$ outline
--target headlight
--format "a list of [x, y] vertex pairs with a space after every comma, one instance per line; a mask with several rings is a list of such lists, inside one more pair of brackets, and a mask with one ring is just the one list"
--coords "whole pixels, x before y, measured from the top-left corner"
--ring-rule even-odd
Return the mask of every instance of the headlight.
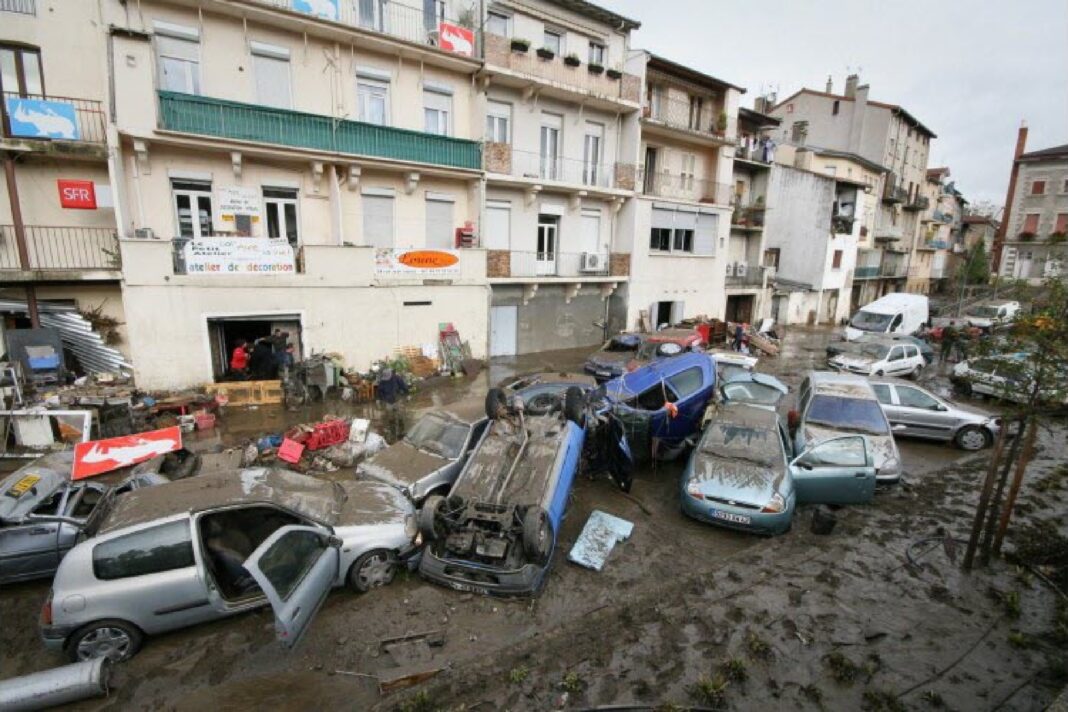
[[404, 527], [405, 535], [410, 539], [414, 538], [418, 532], [418, 528], [416, 519], [414, 515], [409, 514], [405, 516]]
[[761, 511], [764, 513], [779, 513], [785, 510], [785, 500], [780, 494], [775, 493]]
[[687, 494], [694, 499], [703, 500], [704, 498], [697, 485], [692, 483], [687, 486]]
[[896, 457], [891, 457], [886, 461], [882, 467], [876, 469], [876, 473], [878, 474], [882, 473], [887, 474], [900, 473], [901, 467], [901, 461]]

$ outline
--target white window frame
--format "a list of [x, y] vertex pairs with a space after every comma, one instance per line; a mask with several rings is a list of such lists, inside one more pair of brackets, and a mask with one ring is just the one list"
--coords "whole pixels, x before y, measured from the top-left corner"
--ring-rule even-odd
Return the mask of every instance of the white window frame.
[[[445, 136], [451, 135], [453, 121], [452, 116], [453, 107], [452, 92], [435, 87], [424, 85], [423, 92], [424, 124], [424, 129], [426, 133]], [[435, 100], [448, 103], [445, 108], [431, 106], [430, 102]]]
[[[183, 188], [174, 187], [174, 182], [189, 183], [198, 183], [202, 181], [195, 181], [171, 179], [172, 209], [176, 227], [175, 236], [196, 239], [214, 236], [214, 202], [213, 187], [211, 181], [203, 182], [203, 189]], [[178, 205], [178, 196], [188, 197], [190, 205], [192, 232], [192, 236], [183, 236], [181, 232], [181, 220]], [[198, 206], [199, 198], [207, 197], [209, 204], [209, 222], [212, 226], [207, 234], [202, 233]]]
[[605, 150], [605, 126], [599, 123], [587, 121], [586, 126], [583, 150], [583, 184], [593, 186], [600, 185], [601, 181], [605, 179], [603, 161]]
[[607, 45], [602, 42], [595, 40], [590, 40], [588, 52], [588, 64], [595, 64], [606, 68], [608, 59], [608, 50]]
[[[367, 123], [385, 126], [391, 126], [391, 81], [381, 76], [371, 76], [357, 73], [357, 114], [358, 120]], [[369, 114], [367, 110], [369, 106], [366, 102], [365, 96], [372, 98], [382, 97], [383, 101], [383, 122], [378, 124], [368, 118]]]
[[[487, 12], [486, 31], [500, 36], [511, 37], [513, 24], [511, 15], [495, 10], [490, 10]], [[504, 24], [504, 31], [503, 35], [492, 30], [490, 24], [493, 19], [503, 20]]]
[[[275, 45], [256, 41], [249, 41], [249, 50], [252, 57], [253, 81], [256, 88], [256, 94], [257, 102], [263, 105], [286, 109], [292, 109], [293, 104], [292, 87], [292, 79], [289, 49]], [[272, 64], [264, 65], [257, 62], [257, 58], [268, 60], [273, 63], [284, 62], [285, 71], [284, 80], [286, 97], [284, 104], [271, 103], [260, 93], [259, 73], [264, 66], [272, 66]]]
[[[162, 21], [155, 21], [153, 27], [157, 40], [153, 43], [157, 65], [157, 80], [159, 88], [170, 91], [179, 91], [179, 89], [167, 86], [164, 69], [165, 59], [186, 65], [184, 94], [202, 95], [201, 58], [199, 29]], [[188, 44], [195, 49], [195, 58], [169, 52], [161, 45], [160, 39], [166, 42], [179, 42]]]
[[[261, 185], [261, 192], [263, 207], [263, 236], [270, 238], [270, 219], [269, 214], [273, 205], [277, 207], [280, 230], [278, 237], [288, 239], [286, 228], [287, 222], [285, 215], [285, 205], [292, 205], [294, 209], [294, 216], [296, 232], [296, 241], [292, 243], [295, 247], [301, 243], [302, 234], [301, 227], [301, 217], [299, 197], [299, 189], [286, 186], [268, 185]], [[264, 193], [269, 190], [292, 191], [293, 197], [268, 196]]]
[[[553, 50], [556, 56], [564, 57], [566, 50], [566, 33], [565, 31], [549, 27], [545, 27], [543, 33], [543, 42], [542, 46]], [[547, 41], [550, 36], [558, 37], [557, 48], [553, 49]]]
[[512, 105], [504, 102], [489, 100], [487, 106], [486, 140], [490, 142], [503, 143], [511, 143], [511, 125]]
[[681, 156], [680, 181], [680, 187], [685, 190], [692, 190], [695, 184], [696, 176], [696, 154], [690, 153], [683, 153]]

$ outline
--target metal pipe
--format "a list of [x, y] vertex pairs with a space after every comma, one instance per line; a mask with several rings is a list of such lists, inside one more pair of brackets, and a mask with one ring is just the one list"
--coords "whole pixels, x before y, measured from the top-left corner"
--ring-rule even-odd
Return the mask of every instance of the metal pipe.
[[[3, 158], [5, 178], [19, 257], [21, 270], [27, 272], [31, 270], [28, 248], [26, 242], [25, 230], [16, 181], [16, 175], [14, 159], [10, 153], [5, 153]], [[33, 283], [27, 283], [25, 287], [27, 306], [32, 328], [40, 328], [40, 324], [35, 289]]]
[[40, 710], [85, 699], [107, 695], [111, 664], [108, 658], [103, 657], [63, 666], [24, 676], [0, 681], [0, 709], [10, 712], [29, 710]]

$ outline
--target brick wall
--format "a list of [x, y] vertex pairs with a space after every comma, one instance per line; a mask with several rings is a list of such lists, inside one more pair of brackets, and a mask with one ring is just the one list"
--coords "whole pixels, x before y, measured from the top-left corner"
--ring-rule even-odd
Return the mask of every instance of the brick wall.
[[636, 174], [636, 166], [624, 163], [615, 163], [615, 187], [619, 189], [628, 190], [634, 190], [636, 182], [635, 178]]
[[610, 276], [629, 276], [630, 258], [630, 253], [612, 253], [610, 256]]
[[487, 250], [487, 277], [492, 278], [506, 278], [511, 276], [510, 271], [510, 251], [506, 250]]
[[485, 142], [483, 155], [484, 157], [485, 169], [487, 172], [511, 175], [511, 147], [509, 143]]

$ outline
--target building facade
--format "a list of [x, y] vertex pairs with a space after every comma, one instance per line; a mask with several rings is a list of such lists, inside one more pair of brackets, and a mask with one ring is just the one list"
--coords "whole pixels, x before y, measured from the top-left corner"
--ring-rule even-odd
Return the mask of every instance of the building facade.
[[944, 291], [953, 275], [950, 263], [955, 246], [960, 245], [964, 214], [967, 202], [949, 179], [951, 171], [946, 167], [928, 169], [924, 190], [924, 197], [928, 205], [921, 214], [921, 229], [914, 252], [915, 258], [914, 263], [922, 266], [914, 272], [910, 269], [909, 281], [906, 288], [908, 292], [928, 294]]

